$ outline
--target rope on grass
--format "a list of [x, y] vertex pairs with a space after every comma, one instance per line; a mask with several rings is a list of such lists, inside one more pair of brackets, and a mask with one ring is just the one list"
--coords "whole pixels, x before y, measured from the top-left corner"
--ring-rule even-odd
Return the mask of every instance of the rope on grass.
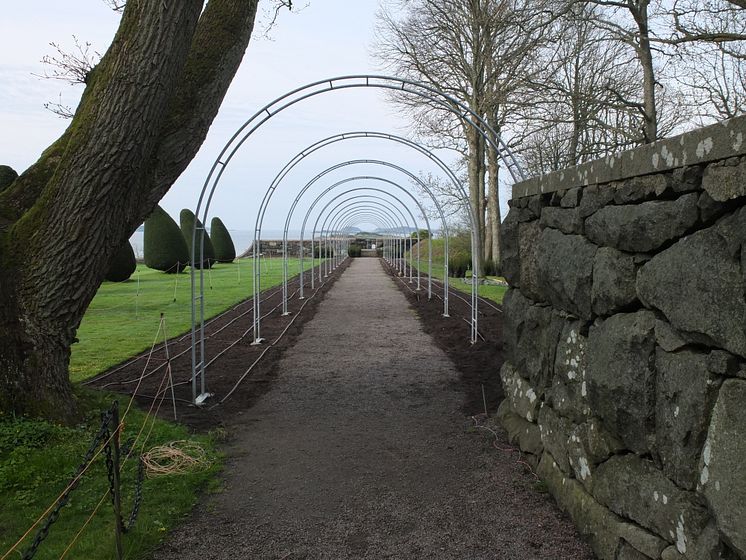
[[146, 473], [149, 478], [174, 474], [183, 474], [189, 472], [208, 468], [210, 463], [204, 448], [196, 442], [185, 440], [177, 440], [163, 445], [154, 447], [141, 456], [146, 469]]

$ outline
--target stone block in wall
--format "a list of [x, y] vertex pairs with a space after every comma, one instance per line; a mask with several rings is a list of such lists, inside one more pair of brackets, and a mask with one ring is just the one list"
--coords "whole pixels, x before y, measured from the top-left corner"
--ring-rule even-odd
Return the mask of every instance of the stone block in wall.
[[519, 273], [521, 289], [524, 294], [535, 301], [541, 301], [545, 299], [541, 290], [538, 267], [538, 249], [541, 230], [538, 220], [519, 224], [518, 231]]
[[675, 201], [651, 201], [633, 205], [609, 206], [600, 209], [585, 221], [586, 236], [597, 245], [613, 247], [628, 252], [650, 252], [658, 249], [665, 244], [682, 236], [695, 226], [699, 217], [697, 204], [698, 196], [695, 192], [681, 196]]
[[554, 375], [551, 387], [546, 394], [546, 401], [557, 413], [578, 423], [585, 421], [589, 412], [588, 404], [586, 399], [587, 389], [585, 382], [586, 370], [586, 350], [587, 336], [582, 334], [585, 324], [581, 321], [570, 321], [565, 323], [558, 342], [554, 365]]
[[653, 558], [640, 552], [631, 545], [622, 539], [615, 553], [615, 560], [657, 560], [657, 557]]
[[578, 208], [568, 208], [548, 207], [543, 209], [540, 221], [541, 226], [557, 229], [567, 234], [583, 234], [583, 221]]
[[576, 477], [586, 488], [590, 489], [593, 481], [592, 476], [597, 465], [605, 461], [612, 455], [624, 450], [623, 444], [604, 429], [601, 423], [597, 419], [591, 418], [588, 421], [574, 426], [568, 441], [568, 459]]
[[656, 341], [660, 347], [669, 352], [673, 352], [686, 346], [688, 343], [679, 332], [674, 329], [668, 322], [661, 320], [657, 320], [655, 326]]
[[597, 247], [580, 235], [567, 235], [553, 229], [547, 228], [542, 231], [539, 240], [537, 255], [538, 263], [537, 267], [539, 288], [543, 295], [555, 307], [585, 319], [591, 319], [591, 294], [594, 259]]
[[717, 397], [720, 381], [708, 371], [708, 354], [684, 350], [670, 354], [659, 347], [656, 351], [657, 384], [655, 421], [657, 450], [662, 463], [663, 472], [682, 488], [692, 490], [696, 487], [699, 471], [698, 467], [709, 424], [710, 413]]
[[567, 474], [574, 473], [569, 463], [568, 444], [573, 427], [572, 422], [567, 419], [560, 416], [549, 406], [544, 405], [539, 411], [538, 422], [544, 450], [549, 453], [557, 463], [562, 471]]
[[593, 282], [591, 296], [593, 313], [604, 316], [612, 314], [630, 305], [637, 300], [636, 287], [636, 268], [633, 256], [629, 255], [610, 247], [601, 247], [596, 254], [593, 269]]
[[563, 322], [551, 307], [535, 305], [516, 289], [509, 289], [503, 301], [504, 331], [504, 347], [507, 360], [513, 364], [520, 375], [526, 376], [532, 386], [540, 395], [551, 383], [555, 354]]
[[[535, 259], [534, 254], [536, 247], [536, 239], [540, 231], [538, 222], [527, 209], [514, 209], [510, 210], [506, 218], [501, 225], [502, 248], [500, 258], [500, 270], [502, 275], [512, 287], [523, 287], [524, 281], [530, 293], [536, 295], [536, 283], [535, 274], [531, 274], [535, 266]], [[522, 272], [529, 276], [524, 280], [520, 277]]]
[[701, 190], [702, 186], [702, 178], [704, 170], [704, 165], [694, 165], [673, 170], [671, 177], [671, 190], [678, 193]]
[[716, 201], [722, 202], [743, 196], [746, 196], [746, 159], [732, 158], [729, 160], [708, 165], [704, 172], [702, 180], [702, 188]]
[[581, 198], [583, 189], [580, 187], [575, 187], [570, 189], [565, 193], [560, 202], [560, 206], [563, 208], [573, 208], [577, 207], [580, 203]]
[[744, 403], [746, 403], [746, 381], [738, 379], [728, 379], [723, 383], [714, 407], [707, 437], [702, 455], [700, 481], [700, 488], [714, 514], [717, 525], [726, 543], [732, 547], [742, 558], [746, 558], [746, 418]]
[[619, 205], [628, 204], [650, 199], [659, 196], [668, 189], [671, 183], [671, 179], [670, 175], [664, 174], [655, 174], [638, 177], [634, 177], [626, 180], [616, 185], [614, 191], [614, 202]]
[[589, 416], [590, 411], [584, 390], [585, 382], [565, 384], [561, 382], [559, 378], [555, 375], [551, 387], [545, 392], [545, 402], [555, 410], [558, 414], [575, 422], [583, 422]]
[[512, 411], [508, 400], [504, 399], [498, 408], [497, 412], [497, 416], [501, 424], [508, 434], [509, 442], [518, 445], [521, 451], [535, 455], [537, 458], [541, 456], [543, 449], [539, 427], [536, 423], [530, 422], [519, 416]]
[[615, 192], [614, 189], [607, 185], [602, 186], [596, 185], [590, 185], [584, 189], [581, 201], [579, 206], [581, 215], [583, 218], [587, 217], [613, 202]]
[[722, 348], [746, 358], [746, 302], [743, 297], [746, 289], [742, 267], [744, 246], [746, 246], [746, 209], [742, 208], [713, 226], [697, 232], [679, 241], [654, 257], [639, 270], [637, 281], [637, 295], [646, 306], [660, 310], [685, 339], [689, 341]]
[[546, 484], [561, 509], [568, 513], [579, 531], [590, 543], [599, 560], [613, 560], [619, 543], [618, 528], [622, 520], [600, 504], [588, 493], [584, 489], [578, 481], [566, 476], [548, 453], [544, 453], [538, 466], [537, 473]]
[[592, 413], [602, 419], [603, 424], [632, 450], [641, 453], [649, 452], [654, 435], [655, 375], [654, 364], [655, 340], [655, 315], [649, 311], [641, 311], [634, 313], [618, 314], [597, 323], [590, 329], [587, 354], [588, 358], [587, 375], [588, 400]]
[[518, 240], [518, 229], [521, 222], [519, 218], [521, 208], [511, 208], [501, 226], [501, 238], [502, 244], [500, 256], [500, 273], [512, 287], [520, 287], [520, 258]]
[[621, 540], [649, 558], [657, 559], [668, 544], [665, 540], [644, 529], [638, 525], [630, 522], [619, 523], [617, 529], [617, 533]]
[[513, 413], [530, 422], [535, 422], [538, 416], [540, 400], [534, 388], [523, 378], [518, 373], [515, 367], [509, 362], [505, 362], [502, 367], [500, 373], [505, 396], [505, 400], [509, 403], [510, 409]]
[[595, 470], [592, 495], [602, 504], [618, 515], [632, 520], [669, 542], [675, 544], [680, 553], [686, 553], [690, 544], [696, 541], [706, 527], [710, 518], [708, 512], [694, 493], [681, 490], [649, 461], [631, 453], [627, 455], [615, 455]]

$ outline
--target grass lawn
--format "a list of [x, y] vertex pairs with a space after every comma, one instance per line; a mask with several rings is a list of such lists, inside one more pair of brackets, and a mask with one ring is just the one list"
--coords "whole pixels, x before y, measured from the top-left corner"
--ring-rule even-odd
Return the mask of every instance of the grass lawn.
[[[57, 497], [66, 486], [82, 459], [93, 435], [100, 425], [99, 412], [110, 407], [113, 397], [78, 389], [78, 395], [88, 417], [80, 426], [64, 427], [45, 422], [0, 416], [0, 492], [2, 499], [0, 514], [0, 557], [4, 555]], [[176, 440], [188, 439], [202, 445], [207, 453], [208, 464], [204, 468], [183, 474], [175, 474], [145, 479], [140, 514], [132, 530], [123, 537], [125, 558], [145, 558], [168, 531], [191, 510], [201, 489], [217, 488], [214, 475], [220, 469], [220, 460], [211, 437], [190, 435], [185, 428], [163, 421], [156, 421], [146, 444], [145, 449]], [[101, 499], [105, 498], [98, 511], [65, 557], [103, 560], [115, 558], [113, 509], [108, 494], [108, 481], [102, 452], [82, 479], [34, 558], [40, 560], [60, 558]], [[127, 519], [131, 509], [136, 463], [133, 458], [123, 466], [123, 516]], [[145, 414], [133, 406], [125, 420], [124, 441], [137, 434], [145, 419]], [[36, 534], [37, 527], [9, 558], [20, 558]], [[127, 401], [120, 397], [120, 407], [123, 414]], [[148, 422], [144, 435], [150, 429]]]
[[[73, 345], [70, 366], [70, 377], [73, 382], [82, 381], [123, 361], [151, 347], [158, 329], [160, 314], [164, 312], [167, 334], [171, 337], [188, 332], [191, 327], [191, 286], [189, 272], [176, 275], [166, 274], [138, 265], [137, 271], [129, 281], [120, 283], [104, 282], [87, 310], [77, 334], [79, 342]], [[244, 259], [231, 264], [218, 264], [209, 271], [205, 270], [205, 318], [216, 315], [252, 295], [253, 285], [253, 259]], [[262, 260], [262, 290], [282, 283], [282, 258]], [[299, 259], [289, 259], [289, 275], [295, 275], [299, 269]], [[310, 268], [310, 259], [304, 259], [305, 269]]]
[[[442, 281], [444, 276], [443, 272], [444, 264], [444, 260], [443, 239], [435, 239], [433, 240], [423, 240], [421, 250], [420, 257], [422, 272], [427, 273], [427, 243], [433, 242], [432, 276]], [[506, 286], [480, 284], [478, 287], [478, 294], [482, 297], [489, 299], [498, 303], [502, 303], [503, 298], [508, 289]], [[449, 282], [449, 286], [465, 293], [471, 294], [471, 283], [464, 283], [460, 278], [450, 278]], [[416, 265], [416, 246], [415, 244], [414, 254], [414, 258], [408, 252], [408, 257], [409, 261]], [[453, 251], [453, 245], [449, 248]]]
[[[66, 487], [100, 424], [99, 414], [110, 406], [115, 397], [77, 387], [76, 391], [86, 418], [79, 426], [67, 427], [41, 421], [0, 415], [0, 558], [5, 558], [6, 553]], [[119, 283], [104, 282], [93, 300], [78, 331], [79, 342], [73, 346], [70, 371], [73, 382], [82, 381], [151, 347], [160, 321], [160, 314], [164, 313], [169, 338], [187, 332], [191, 327], [190, 274], [167, 275], [140, 265], [130, 281]], [[125, 557], [130, 559], [146, 558], [168, 530], [191, 510], [201, 490], [215, 484], [215, 473], [221, 468], [213, 437], [191, 434], [183, 427], [159, 420], [154, 425], [144, 450], [175, 440], [187, 440], [200, 444], [206, 450], [209, 466], [198, 471], [146, 479], [140, 515], [132, 531], [124, 536]], [[91, 466], [36, 554], [35, 559], [59, 559], [103, 496], [102, 506], [64, 558], [114, 559], [114, 518], [110, 499], [106, 495], [108, 481], [102, 453]], [[253, 279], [252, 260], [247, 259], [231, 264], [219, 264], [206, 275], [206, 317], [214, 316], [252, 295]], [[282, 278], [282, 259], [262, 260], [262, 289], [280, 285]], [[130, 459], [123, 470], [124, 516], [129, 516], [136, 462]], [[136, 434], [146, 419], [146, 414], [133, 406], [126, 419], [123, 441]], [[36, 533], [35, 528], [26, 540], [6, 558], [20, 558]], [[289, 270], [291, 275], [298, 272], [298, 259], [290, 259]], [[122, 410], [127, 406], [127, 398], [119, 397]]]

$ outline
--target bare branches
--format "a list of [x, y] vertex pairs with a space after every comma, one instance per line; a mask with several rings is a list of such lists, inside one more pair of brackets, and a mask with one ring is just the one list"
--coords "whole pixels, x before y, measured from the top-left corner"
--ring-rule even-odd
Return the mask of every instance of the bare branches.
[[44, 103], [44, 108], [58, 116], [59, 118], [66, 119], [72, 119], [74, 116], [74, 109], [71, 107], [62, 103], [62, 97], [60, 93], [58, 102], [50, 102]]
[[263, 13], [260, 21], [260, 25], [262, 28], [261, 36], [266, 39], [270, 37], [271, 32], [277, 24], [280, 14], [283, 9], [286, 9], [290, 12], [299, 12], [309, 6], [306, 4], [300, 8], [295, 7], [292, 0], [272, 0], [272, 4], [268, 7], [263, 9]]
[[59, 80], [73, 84], [87, 84], [89, 74], [101, 58], [101, 54], [94, 50], [90, 42], [83, 42], [73, 35], [74, 48], [70, 51], [65, 51], [60, 44], [52, 42], [48, 44], [56, 50], [56, 55], [45, 55], [41, 61], [45, 66], [45, 71], [39, 76], [45, 78]]
[[123, 11], [126, 4], [126, 0], [103, 0], [105, 4], [115, 11], [119, 12]]

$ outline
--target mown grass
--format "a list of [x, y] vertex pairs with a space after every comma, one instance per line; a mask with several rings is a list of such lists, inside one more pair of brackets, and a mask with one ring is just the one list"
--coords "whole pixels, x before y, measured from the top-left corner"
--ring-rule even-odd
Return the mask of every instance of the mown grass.
[[[108, 408], [115, 397], [76, 389], [85, 414], [85, 421], [72, 428], [41, 421], [0, 416], [0, 538], [0, 558], [6, 553], [66, 487], [100, 425], [99, 412]], [[220, 466], [220, 460], [211, 437], [206, 435], [190, 435], [185, 428], [156, 419], [144, 449], [176, 440], [188, 439], [202, 445], [207, 455], [206, 467], [184, 473], [145, 479], [140, 514], [132, 531], [124, 536], [125, 558], [145, 558], [169, 530], [192, 509], [201, 489], [218, 488], [214, 477]], [[103, 504], [64, 558], [115, 559], [114, 518], [112, 505], [107, 493], [109, 485], [102, 452], [84, 476], [34, 557], [40, 560], [60, 558], [103, 497]], [[128, 517], [131, 508], [137, 462], [132, 458], [123, 467], [124, 516]], [[146, 419], [146, 413], [133, 407], [125, 418], [124, 441], [137, 434]], [[38, 526], [8, 558], [20, 558], [36, 534]], [[123, 413], [128, 401], [119, 399]], [[151, 429], [148, 421], [142, 437]]]
[[[422, 272], [427, 272], [428, 243], [432, 243], [433, 252], [432, 263], [432, 273], [433, 277], [443, 281], [444, 277], [444, 239], [433, 239], [431, 240], [423, 240], [420, 250], [420, 255]], [[498, 303], [502, 303], [503, 298], [508, 288], [500, 285], [480, 284], [478, 287], [478, 294], [482, 297], [489, 299]], [[449, 285], [454, 288], [465, 293], [471, 294], [471, 281], [465, 282], [459, 278], [450, 278]], [[448, 251], [458, 250], [463, 249], [464, 242], [457, 241], [454, 246], [453, 239]], [[416, 265], [416, 244], [413, 249], [413, 254], [408, 254], [409, 261]]]
[[[189, 272], [176, 275], [165, 274], [138, 264], [137, 270], [130, 280], [120, 283], [104, 282], [88, 308], [77, 334], [79, 342], [73, 345], [70, 366], [70, 377], [73, 382], [82, 381], [123, 361], [151, 347], [158, 330], [160, 314], [164, 314], [167, 335], [171, 337], [188, 332], [191, 326], [191, 286]], [[253, 294], [253, 260], [245, 259], [229, 264], [217, 264], [213, 269], [205, 271], [205, 313], [208, 318], [218, 314]], [[262, 260], [262, 289], [278, 285], [282, 282], [282, 258]], [[299, 271], [298, 259], [289, 259], [289, 272], [291, 276]], [[305, 269], [310, 268], [310, 259], [304, 261]]]
[[[79, 426], [68, 427], [37, 420], [0, 416], [0, 559], [57, 497], [66, 486], [82, 459], [93, 435], [100, 425], [99, 412], [108, 408], [115, 397], [75, 387], [85, 419]], [[70, 371], [73, 382], [82, 381], [151, 347], [163, 312], [169, 338], [187, 332], [191, 324], [189, 274], [168, 275], [139, 266], [136, 273], [127, 283], [103, 283], [88, 309], [77, 335], [80, 341], [73, 346]], [[220, 457], [211, 436], [190, 434], [186, 428], [156, 419], [144, 450], [175, 440], [188, 440], [200, 444], [206, 450], [209, 466], [204, 469], [145, 480], [140, 516], [133, 530], [124, 537], [125, 557], [129, 559], [146, 558], [170, 529], [191, 510], [202, 490], [217, 487], [215, 475], [220, 468]], [[110, 499], [106, 494], [109, 484], [102, 455], [95, 462], [74, 493], [36, 555], [36, 559], [59, 559], [103, 496], [105, 501], [64, 558], [105, 559], [114, 558], [114, 518]], [[253, 288], [252, 260], [243, 260], [232, 264], [219, 264], [209, 272], [205, 271], [207, 317], [216, 315], [251, 295]], [[278, 286], [282, 278], [282, 259], [262, 260], [262, 289]], [[146, 413], [133, 406], [125, 420], [124, 441], [136, 434], [146, 420]], [[132, 459], [124, 466], [125, 515], [131, 506], [136, 462]], [[38, 526], [8, 558], [20, 558], [36, 533]], [[298, 273], [298, 260], [290, 260], [290, 275]], [[125, 397], [118, 397], [123, 410], [128, 402]]]

